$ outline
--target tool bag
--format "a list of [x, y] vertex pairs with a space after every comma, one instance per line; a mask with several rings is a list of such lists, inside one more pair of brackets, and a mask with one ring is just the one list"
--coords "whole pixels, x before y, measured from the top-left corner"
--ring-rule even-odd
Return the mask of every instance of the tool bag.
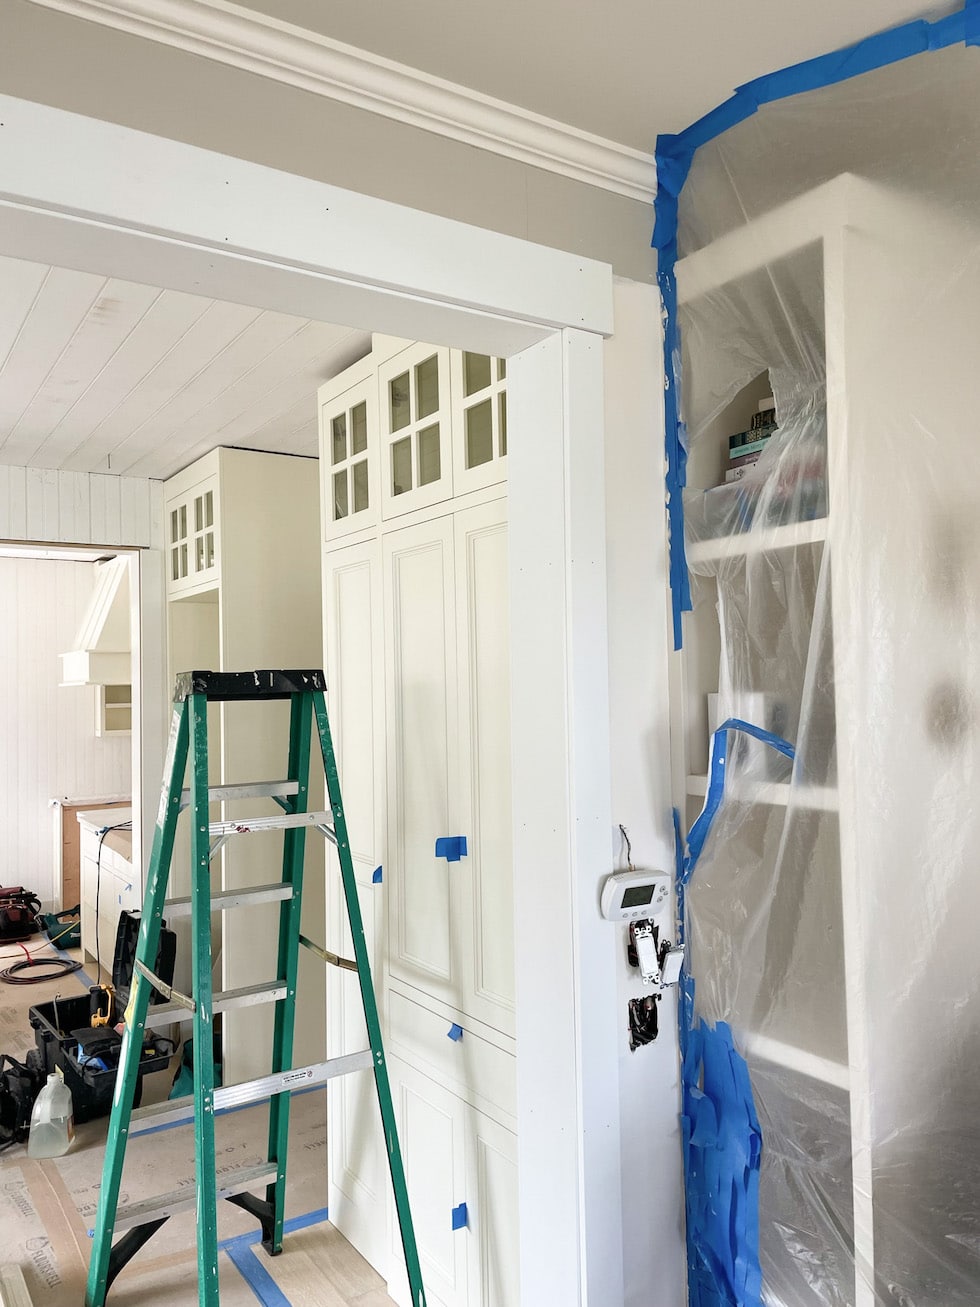
[[43, 1072], [28, 1064], [21, 1063], [9, 1055], [0, 1055], [0, 1151], [28, 1138], [33, 1106], [44, 1080]]
[[0, 887], [0, 942], [14, 942], [25, 939], [39, 932], [41, 928], [40, 921], [41, 901], [33, 892], [26, 890], [21, 886], [15, 887]]

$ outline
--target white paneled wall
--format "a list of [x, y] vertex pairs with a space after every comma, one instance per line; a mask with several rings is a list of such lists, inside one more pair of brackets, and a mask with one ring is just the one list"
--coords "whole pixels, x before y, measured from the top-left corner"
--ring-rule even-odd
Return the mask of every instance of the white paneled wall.
[[96, 737], [94, 686], [59, 688], [59, 654], [70, 648], [93, 587], [92, 564], [48, 560], [0, 557], [0, 720], [0, 884], [22, 884], [36, 892], [48, 906], [60, 891], [54, 884], [52, 798], [129, 795], [132, 784], [131, 737]]
[[103, 545], [162, 546], [162, 483], [145, 479], [12, 466], [0, 464], [0, 539]]

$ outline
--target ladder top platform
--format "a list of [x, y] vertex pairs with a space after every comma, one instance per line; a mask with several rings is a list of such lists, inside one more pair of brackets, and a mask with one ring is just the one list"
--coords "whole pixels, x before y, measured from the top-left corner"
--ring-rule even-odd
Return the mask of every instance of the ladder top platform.
[[197, 670], [179, 673], [176, 679], [174, 700], [179, 703], [196, 694], [205, 695], [209, 700], [234, 701], [290, 698], [294, 694], [326, 690], [326, 678], [322, 669], [301, 669], [297, 670], [260, 670], [241, 672], [216, 672], [208, 670]]

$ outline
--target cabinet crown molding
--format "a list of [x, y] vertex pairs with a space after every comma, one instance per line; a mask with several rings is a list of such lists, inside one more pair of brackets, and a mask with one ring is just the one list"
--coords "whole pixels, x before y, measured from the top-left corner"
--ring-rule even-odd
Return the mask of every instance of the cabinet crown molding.
[[205, 57], [256, 74], [635, 200], [652, 203], [656, 187], [656, 171], [653, 156], [391, 60], [223, 0], [65, 0], [32, 0], [34, 4]]

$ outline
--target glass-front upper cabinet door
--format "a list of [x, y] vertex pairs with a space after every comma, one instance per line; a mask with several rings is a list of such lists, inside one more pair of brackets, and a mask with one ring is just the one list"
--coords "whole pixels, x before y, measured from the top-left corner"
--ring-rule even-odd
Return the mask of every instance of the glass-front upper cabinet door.
[[506, 360], [465, 351], [452, 351], [452, 383], [454, 494], [460, 494], [505, 481], [507, 476]]
[[213, 485], [195, 490], [192, 499], [193, 533], [192, 561], [194, 578], [199, 581], [205, 579], [206, 575], [212, 572], [217, 562], [215, 504], [216, 495]]
[[366, 378], [345, 392], [322, 402], [320, 416], [322, 484], [323, 489], [322, 520], [324, 540], [330, 539], [376, 525], [379, 517], [379, 456], [374, 379]]
[[169, 550], [168, 585], [172, 586], [186, 579], [189, 573], [188, 504], [183, 503], [169, 505]]
[[378, 397], [382, 438], [382, 515], [388, 518], [443, 501], [453, 495], [449, 363], [449, 350], [419, 343], [401, 352], [380, 367], [378, 377]]

